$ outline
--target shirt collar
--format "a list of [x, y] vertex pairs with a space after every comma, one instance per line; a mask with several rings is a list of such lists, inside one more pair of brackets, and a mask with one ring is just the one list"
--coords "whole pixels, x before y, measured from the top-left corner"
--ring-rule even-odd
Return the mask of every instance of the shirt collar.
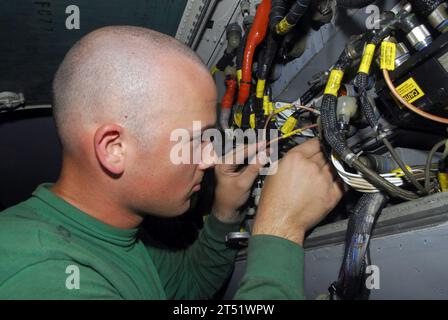
[[52, 183], [45, 183], [38, 186], [38, 188], [33, 192], [33, 196], [39, 199], [55, 210], [59, 214], [52, 214], [51, 219], [56, 219], [63, 225], [65, 224], [82, 232], [87, 233], [95, 237], [113, 244], [121, 246], [130, 246], [135, 242], [137, 233], [140, 228], [125, 229], [121, 229], [107, 224], [80, 210], [63, 199], [50, 190]]

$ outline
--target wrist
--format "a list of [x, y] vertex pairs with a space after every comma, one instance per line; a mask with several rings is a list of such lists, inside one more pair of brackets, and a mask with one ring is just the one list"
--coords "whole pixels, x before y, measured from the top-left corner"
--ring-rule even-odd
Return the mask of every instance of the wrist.
[[256, 220], [252, 231], [252, 235], [269, 235], [278, 237], [286, 239], [295, 243], [303, 247], [304, 240], [305, 236], [305, 229], [300, 227], [301, 228], [292, 228], [286, 225], [276, 226], [275, 223], [258, 223]]
[[239, 214], [238, 210], [231, 208], [227, 208], [222, 206], [216, 205], [214, 205], [211, 212], [216, 218], [222, 222], [227, 223], [233, 223], [237, 222], [241, 220], [240, 214]]

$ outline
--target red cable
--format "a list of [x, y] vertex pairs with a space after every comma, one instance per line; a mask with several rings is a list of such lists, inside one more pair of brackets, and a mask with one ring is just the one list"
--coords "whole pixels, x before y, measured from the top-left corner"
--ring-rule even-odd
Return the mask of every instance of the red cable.
[[252, 77], [252, 70], [253, 56], [256, 48], [265, 37], [269, 21], [269, 16], [271, 8], [271, 0], [263, 0], [257, 9], [253, 24], [250, 30], [244, 51], [244, 55], [242, 67], [242, 76], [239, 89], [238, 100], [238, 105], [244, 105], [249, 97]]
[[229, 109], [232, 107], [236, 90], [237, 84], [237, 80], [233, 78], [232, 78], [225, 80], [226, 88], [227, 88], [225, 93], [222, 99], [221, 104], [222, 109]]

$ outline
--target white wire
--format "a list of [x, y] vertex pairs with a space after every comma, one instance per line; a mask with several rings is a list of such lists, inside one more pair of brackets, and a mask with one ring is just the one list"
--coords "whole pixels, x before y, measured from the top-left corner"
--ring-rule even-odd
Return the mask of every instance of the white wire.
[[[360, 192], [367, 193], [374, 193], [380, 191], [373, 185], [363, 177], [361, 173], [354, 174], [346, 171], [338, 159], [332, 153], [331, 158], [332, 162], [342, 180], [354, 189]], [[397, 173], [386, 173], [379, 175], [396, 186], [400, 186], [404, 183], [402, 178], [397, 175]]]

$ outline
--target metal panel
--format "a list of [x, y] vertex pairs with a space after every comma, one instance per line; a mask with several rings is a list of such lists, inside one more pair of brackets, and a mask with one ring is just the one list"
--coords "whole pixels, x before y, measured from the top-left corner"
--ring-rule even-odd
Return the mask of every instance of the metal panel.
[[202, 34], [211, 15], [215, 7], [217, 0], [188, 0], [176, 34], [176, 38], [190, 47], [195, 48], [199, 42]]
[[[384, 209], [374, 229], [370, 247], [372, 264], [378, 266], [380, 271], [380, 289], [371, 291], [370, 299], [448, 299], [448, 246], [448, 194], [440, 193], [417, 200], [390, 207]], [[316, 228], [306, 240], [305, 245], [305, 292], [308, 299], [316, 299], [319, 295], [327, 294], [329, 285], [337, 279], [344, 252], [344, 238], [347, 226], [346, 220]], [[245, 252], [241, 252], [235, 266], [234, 272], [224, 298], [231, 298], [238, 288], [238, 284], [244, 273], [245, 267]]]

